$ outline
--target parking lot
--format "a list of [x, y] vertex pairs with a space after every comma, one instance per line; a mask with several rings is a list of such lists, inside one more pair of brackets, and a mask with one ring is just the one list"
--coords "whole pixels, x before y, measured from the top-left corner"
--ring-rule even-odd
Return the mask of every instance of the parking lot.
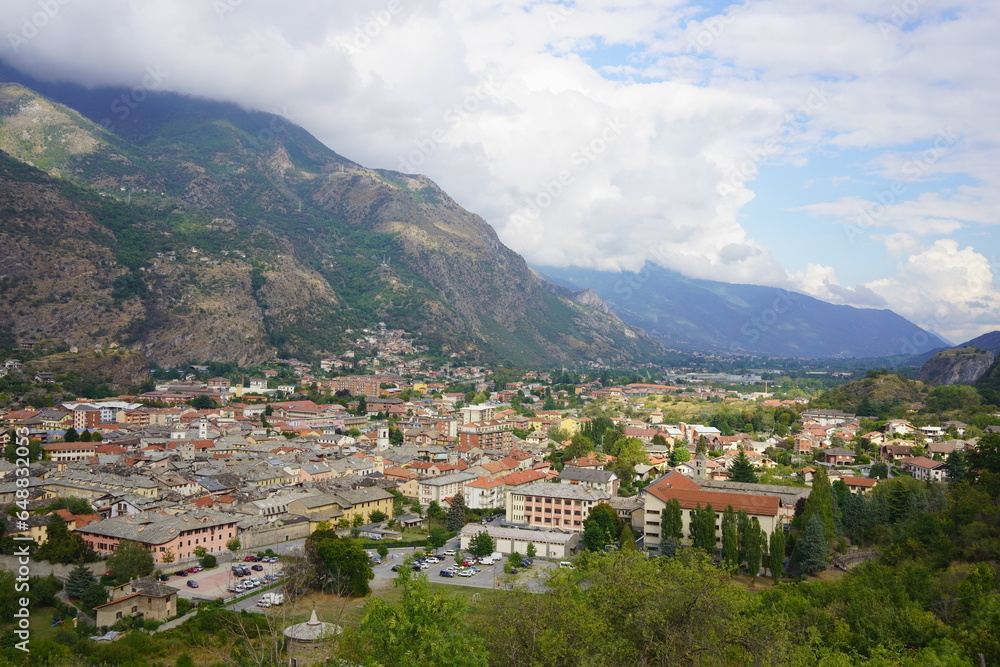
[[[255, 577], [263, 582], [265, 575], [272, 575], [284, 569], [280, 560], [276, 563], [260, 563], [242, 562], [248, 569], [255, 565], [262, 567], [259, 571], [251, 570], [250, 576], [242, 577], [237, 577], [231, 569], [231, 565], [236, 565], [238, 562], [224, 564], [212, 569], [190, 574], [186, 577], [176, 576], [175, 572], [181, 569], [166, 572], [171, 575], [167, 583], [180, 589], [179, 595], [190, 599], [194, 598], [211, 599], [234, 597], [234, 593], [226, 589], [234, 587], [242, 579], [248, 579]], [[192, 580], [199, 584], [197, 588], [190, 587], [186, 582]]]

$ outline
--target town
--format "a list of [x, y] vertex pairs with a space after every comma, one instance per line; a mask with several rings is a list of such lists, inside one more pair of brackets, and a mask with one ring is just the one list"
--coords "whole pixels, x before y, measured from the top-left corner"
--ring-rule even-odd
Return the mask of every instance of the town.
[[[574, 567], [584, 554], [634, 551], [655, 559], [698, 547], [748, 581], [847, 570], [878, 555], [874, 550], [827, 539], [810, 554], [806, 549], [817, 486], [843, 510], [891, 479], [942, 484], [966, 472], [965, 459], [982, 436], [1000, 428], [926, 418], [922, 405], [898, 406], [895, 419], [811, 406], [809, 397], [768, 388], [759, 372], [721, 374], [689, 369], [646, 370], [647, 382], [614, 382], [608, 371], [518, 371], [430, 362], [405, 331], [382, 328], [359, 331], [352, 349], [314, 365], [287, 358], [248, 372], [234, 367], [214, 376], [212, 364], [155, 370], [153, 384], [134, 394], [62, 401], [46, 407], [23, 405], [0, 411], [4, 452], [0, 498], [6, 510], [1, 552], [14, 555], [28, 544], [37, 564], [63, 582], [79, 608], [70, 613], [94, 626], [94, 636], [108, 641], [137, 628], [175, 627], [208, 603], [259, 614], [283, 605], [307, 547], [335, 537], [364, 545], [372, 585], [325, 588], [328, 595], [364, 595], [405, 567], [447, 586], [541, 590], [540, 575]], [[45, 388], [58, 380], [11, 357], [4, 363], [5, 376]], [[785, 539], [794, 525], [802, 535], [793, 554]], [[114, 569], [138, 551], [145, 565]], [[301, 631], [325, 627], [314, 612]]]

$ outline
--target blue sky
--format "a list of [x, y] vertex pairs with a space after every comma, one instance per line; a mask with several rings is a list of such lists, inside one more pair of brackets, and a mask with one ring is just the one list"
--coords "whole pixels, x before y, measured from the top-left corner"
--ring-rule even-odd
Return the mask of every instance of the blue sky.
[[779, 286], [838, 303], [890, 309], [957, 342], [1000, 327], [999, 252], [994, 226], [1000, 221], [1000, 67], [1000, 4], [981, 1], [884, 0], [701, 2], [632, 0], [577, 2], [515, 0], [360, 0], [344, 3], [307, 0], [280, 6], [266, 0], [55, 3], [44, 18], [39, 0], [13, 0], [0, 6], [0, 56], [32, 73], [92, 84], [139, 85], [148, 67], [164, 69], [163, 89], [232, 101], [287, 116], [342, 154], [369, 166], [428, 174], [465, 207], [485, 217], [505, 243], [537, 265], [576, 265], [610, 271], [637, 269], [649, 260], [693, 277]]

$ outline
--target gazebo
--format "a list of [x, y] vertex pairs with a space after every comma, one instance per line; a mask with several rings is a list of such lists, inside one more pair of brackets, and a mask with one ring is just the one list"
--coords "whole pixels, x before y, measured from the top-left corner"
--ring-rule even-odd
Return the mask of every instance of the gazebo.
[[343, 629], [340, 625], [319, 621], [315, 609], [311, 613], [310, 619], [306, 622], [295, 624], [286, 628], [283, 633], [289, 639], [291, 644], [311, 644], [340, 635]]

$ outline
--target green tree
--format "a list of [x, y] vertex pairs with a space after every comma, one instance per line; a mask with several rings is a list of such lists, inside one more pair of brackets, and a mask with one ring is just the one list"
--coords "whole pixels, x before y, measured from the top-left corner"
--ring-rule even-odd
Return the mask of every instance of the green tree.
[[202, 566], [207, 569], [213, 568], [217, 566], [217, 559], [215, 555], [211, 554], [207, 554], [199, 559]]
[[452, 499], [449, 509], [446, 516], [446, 526], [449, 531], [456, 532], [460, 530], [466, 523], [466, 516], [465, 518], [466, 507], [463, 492], [458, 492]]
[[389, 548], [384, 544], [380, 544], [375, 548], [380, 558], [385, 559], [389, 554]]
[[68, 595], [75, 598], [81, 598], [84, 591], [88, 586], [97, 580], [89, 568], [82, 564], [73, 568], [67, 578], [65, 584], [65, 589]]
[[807, 574], [812, 574], [826, 569], [829, 550], [825, 526], [819, 513], [813, 513], [798, 544], [798, 560], [800, 569]]
[[730, 476], [730, 480], [736, 482], [753, 483], [757, 483], [758, 479], [755, 470], [755, 466], [752, 464], [744, 451], [741, 448], [737, 455], [729, 465]]
[[372, 597], [365, 603], [363, 616], [357, 631], [346, 638], [345, 652], [353, 664], [378, 665], [449, 665], [456, 667], [487, 667], [487, 655], [484, 642], [469, 631], [465, 605], [459, 598], [443, 593], [432, 593], [425, 576], [413, 576], [409, 570], [403, 567], [397, 580], [404, 589], [400, 602], [390, 603], [381, 597]]
[[196, 546], [193, 550], [193, 555], [197, 558], [202, 558], [208, 554], [207, 549], [203, 546]]
[[434, 527], [429, 532], [427, 540], [430, 547], [435, 550], [439, 549], [445, 545], [448, 539], [448, 532], [440, 527]]
[[107, 561], [107, 566], [114, 574], [116, 580], [120, 582], [126, 582], [130, 580], [147, 576], [153, 572], [155, 564], [153, 554], [142, 544], [128, 540], [122, 540]]
[[773, 580], [777, 581], [783, 576], [784, 570], [784, 561], [786, 544], [784, 531], [779, 524], [771, 534], [769, 540], [769, 566]]
[[750, 535], [748, 541], [746, 560], [746, 571], [754, 581], [759, 573], [763, 559], [763, 547], [766, 542], [767, 536], [763, 532], [756, 517], [751, 519]]
[[79, 436], [79, 442], [87, 443], [92, 442], [92, 433], [88, 430], [84, 430]]
[[493, 553], [495, 549], [495, 540], [485, 531], [479, 531], [470, 540], [468, 550], [469, 553], [479, 558], [487, 556]]
[[626, 523], [622, 522], [621, 532], [619, 536], [619, 549], [623, 551], [636, 551], [635, 538], [630, 526]]
[[613, 544], [620, 533], [620, 520], [613, 508], [605, 503], [598, 503], [592, 507], [587, 517], [583, 523], [583, 531], [582, 540], [586, 548], [591, 551], [599, 551], [607, 545]]
[[83, 562], [93, 560], [93, 554], [85, 545], [82, 539], [78, 534], [70, 532], [65, 521], [58, 514], [52, 514], [46, 529], [46, 540], [33, 555], [36, 560], [46, 560], [52, 563], [66, 564]]
[[365, 397], [361, 397], [358, 404], [357, 411], [357, 416], [367, 416], [368, 409], [367, 408], [367, 402]]
[[870, 478], [875, 479], [889, 479], [887, 463], [881, 462], [877, 462], [873, 464], [872, 463], [869, 474]]
[[737, 529], [737, 517], [732, 505], [729, 505], [723, 514], [721, 529], [722, 535], [722, 557], [724, 563], [735, 571], [739, 564], [739, 545]]
[[172, 548], [168, 547], [164, 553], [162, 557], [162, 562], [168, 564], [172, 563], [176, 560], [176, 556]]
[[98, 582], [94, 581], [85, 588], [80, 595], [80, 599], [86, 610], [92, 611], [97, 606], [105, 603], [108, 599], [108, 593], [106, 588]]
[[240, 551], [242, 545], [238, 537], [234, 537], [227, 540], [226, 547], [229, 551], [234, 553]]
[[413, 500], [410, 506], [410, 511], [414, 514], [419, 517], [423, 517], [423, 512], [422, 507], [419, 500]]
[[66, 430], [64, 437], [64, 441], [68, 443], [74, 442], [78, 442], [80, 437], [78, 433], [75, 428], [71, 427]]
[[305, 541], [306, 562], [309, 568], [306, 578], [311, 587], [341, 595], [359, 597], [367, 595], [370, 591], [369, 581], [374, 577], [367, 553], [358, 541], [353, 539], [341, 538], [332, 530], [316, 530]]
[[661, 541], [672, 540], [679, 543], [683, 536], [683, 512], [677, 499], [670, 499], [665, 503], [664, 507], [661, 511]]
[[831, 485], [825, 469], [820, 468], [814, 473], [811, 491], [806, 502], [800, 525], [807, 526], [813, 515], [818, 515], [824, 526], [824, 530], [828, 541], [832, 540], [836, 533], [836, 528]]
[[537, 549], [533, 542], [529, 542], [526, 548], [526, 557], [534, 559], [537, 553]]
[[695, 548], [699, 548], [710, 554], [714, 553], [716, 546], [716, 537], [715, 524], [716, 518], [714, 509], [709, 503], [705, 508], [701, 508], [698, 504], [693, 512], [692, 510], [690, 524], [692, 544]]
[[427, 518], [435, 520], [442, 521], [446, 519], [447, 513], [436, 500], [432, 500], [429, 504], [427, 510]]
[[747, 560], [750, 548], [750, 543], [753, 537], [751, 520], [745, 509], [741, 509], [737, 514], [736, 520], [737, 546], [738, 551], [737, 562], [742, 565]]
[[351, 521], [351, 526], [355, 528], [359, 528], [365, 524], [364, 515], [359, 513], [352, 516]]
[[945, 464], [945, 468], [948, 481], [955, 484], [960, 483], [966, 479], [967, 475], [967, 468], [965, 454], [962, 450], [955, 450], [948, 455]]
[[380, 510], [375, 510], [370, 513], [369, 518], [370, 523], [379, 523], [385, 521], [389, 518], [385, 513]]

